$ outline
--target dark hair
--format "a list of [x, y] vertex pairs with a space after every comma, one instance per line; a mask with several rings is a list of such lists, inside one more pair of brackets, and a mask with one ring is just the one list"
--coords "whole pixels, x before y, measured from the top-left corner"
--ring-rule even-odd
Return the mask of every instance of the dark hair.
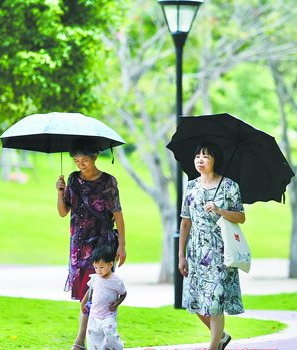
[[100, 148], [98, 144], [98, 143], [94, 137], [80, 137], [73, 140], [69, 153], [71, 157], [77, 156], [78, 155], [82, 155], [92, 157], [98, 155]]
[[91, 259], [92, 263], [95, 263], [100, 261], [101, 260], [105, 262], [106, 263], [113, 262], [115, 258], [115, 255], [112, 248], [108, 245], [104, 244], [104, 245], [99, 246], [94, 249], [92, 254]]
[[194, 157], [202, 151], [203, 154], [207, 154], [213, 157], [214, 159], [214, 172], [219, 174], [222, 170], [224, 159], [223, 153], [221, 149], [218, 145], [211, 143], [205, 142], [197, 146], [195, 152]]

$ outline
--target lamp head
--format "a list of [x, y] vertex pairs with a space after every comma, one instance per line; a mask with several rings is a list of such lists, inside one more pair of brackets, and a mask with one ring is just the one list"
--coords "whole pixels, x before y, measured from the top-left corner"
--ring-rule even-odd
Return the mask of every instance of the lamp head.
[[204, 0], [158, 0], [158, 2], [162, 7], [163, 12], [168, 28], [172, 35], [180, 33], [184, 33], [186, 36], [190, 31], [191, 27], [199, 8], [202, 4]]

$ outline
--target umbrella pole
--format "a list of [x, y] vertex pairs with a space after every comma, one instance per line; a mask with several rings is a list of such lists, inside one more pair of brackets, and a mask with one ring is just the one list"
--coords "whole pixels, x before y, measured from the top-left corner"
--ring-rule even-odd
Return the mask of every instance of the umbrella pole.
[[214, 201], [217, 193], [222, 182], [226, 174], [228, 168], [231, 162], [238, 147], [238, 143], [235, 147], [233, 152], [231, 156], [225, 169], [221, 179], [218, 186], [217, 187], [217, 188], [212, 201]]
[[63, 164], [62, 157], [62, 135], [60, 135], [60, 174], [62, 177], [63, 173], [63, 166], [62, 162]]
[[63, 175], [63, 166], [62, 162], [63, 164], [62, 155], [62, 150], [60, 153], [60, 171], [61, 173], [59, 174]]

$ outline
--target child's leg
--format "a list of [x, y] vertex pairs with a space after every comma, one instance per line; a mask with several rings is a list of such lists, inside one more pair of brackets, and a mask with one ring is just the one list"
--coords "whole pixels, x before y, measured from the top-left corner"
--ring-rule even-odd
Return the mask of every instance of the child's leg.
[[98, 319], [92, 318], [94, 317], [89, 317], [87, 329], [86, 333], [87, 347], [88, 350], [93, 350], [104, 349], [103, 346], [105, 343], [105, 339], [104, 334], [102, 328], [102, 321]]
[[116, 319], [112, 318], [108, 318], [103, 321], [103, 330], [105, 339], [105, 343], [103, 349], [118, 350], [122, 350], [123, 348], [123, 344], [120, 339], [120, 337], [117, 331], [117, 323]]

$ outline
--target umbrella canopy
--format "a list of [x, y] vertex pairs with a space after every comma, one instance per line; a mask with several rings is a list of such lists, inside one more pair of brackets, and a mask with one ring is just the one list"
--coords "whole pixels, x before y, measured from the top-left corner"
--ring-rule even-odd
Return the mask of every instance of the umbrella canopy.
[[95, 138], [98, 145], [98, 151], [102, 151], [125, 143], [120, 135], [104, 123], [94, 118], [77, 113], [71, 113], [53, 112], [46, 114], [33, 114], [22, 119], [6, 130], [0, 137], [3, 147], [49, 153], [69, 151], [73, 140], [81, 136], [85, 136]]
[[194, 154], [198, 145], [204, 142], [211, 142], [220, 146], [223, 151], [224, 157], [224, 164], [221, 175], [231, 178], [239, 184], [243, 203], [251, 204], [257, 201], [266, 201], [273, 200], [281, 202], [282, 198], [287, 186], [294, 174], [287, 161], [278, 146], [274, 138], [270, 135], [262, 131], [257, 129], [237, 118], [226, 113], [223, 114], [182, 117], [176, 131], [167, 147], [173, 152], [177, 161], [179, 161], [183, 170], [188, 176], [190, 180], [196, 178], [200, 175], [195, 168], [194, 163]]

